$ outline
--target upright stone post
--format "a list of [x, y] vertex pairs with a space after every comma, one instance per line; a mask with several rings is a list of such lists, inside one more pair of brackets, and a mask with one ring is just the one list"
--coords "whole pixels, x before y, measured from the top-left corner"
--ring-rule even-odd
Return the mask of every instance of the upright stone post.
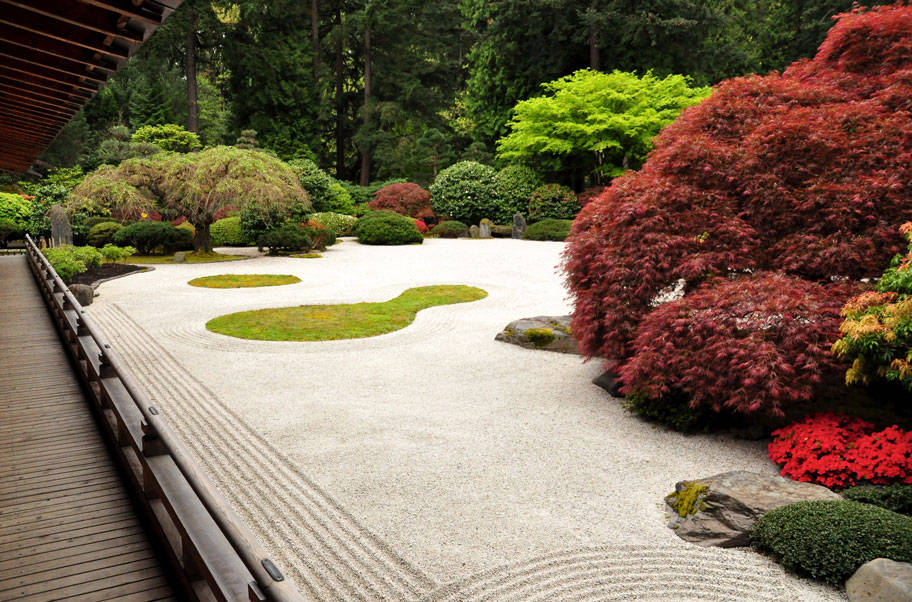
[[516, 213], [513, 218], [512, 239], [519, 239], [523, 238], [525, 232], [527, 227], [526, 221], [524, 217], [521, 213]]
[[478, 228], [479, 232], [479, 238], [486, 239], [492, 238], [492, 224], [491, 220], [485, 218], [481, 220]]
[[73, 235], [70, 223], [66, 213], [60, 205], [53, 205], [48, 212], [48, 216], [51, 228], [51, 247], [57, 247], [63, 245], [73, 245]]

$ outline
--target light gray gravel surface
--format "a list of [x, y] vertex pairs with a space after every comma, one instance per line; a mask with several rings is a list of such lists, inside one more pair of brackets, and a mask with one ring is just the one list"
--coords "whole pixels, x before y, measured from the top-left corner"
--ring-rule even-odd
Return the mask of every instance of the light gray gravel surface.
[[[88, 312], [97, 319], [216, 482], [306, 594], [324, 600], [578, 600], [841, 600], [843, 594], [788, 575], [767, 558], [746, 550], [704, 549], [681, 541], [667, 528], [661, 500], [679, 480], [739, 469], [775, 473], [762, 444], [714, 436], [685, 436], [652, 426], [623, 411], [617, 401], [589, 382], [601, 370], [597, 362], [581, 363], [579, 357], [524, 349], [493, 340], [506, 323], [524, 316], [566, 314], [570, 309], [558, 267], [563, 243], [498, 240], [428, 240], [421, 246], [367, 247], [348, 240], [328, 250], [321, 259], [267, 258], [217, 264], [157, 265], [156, 270], [105, 283]], [[431, 284], [465, 284], [485, 288], [490, 296], [478, 302], [426, 309], [406, 329], [370, 339], [306, 343], [245, 341], [207, 332], [205, 321], [231, 311], [302, 304], [384, 301], [411, 287]], [[191, 278], [224, 273], [296, 274], [301, 284], [253, 289], [204, 289], [186, 285]]]

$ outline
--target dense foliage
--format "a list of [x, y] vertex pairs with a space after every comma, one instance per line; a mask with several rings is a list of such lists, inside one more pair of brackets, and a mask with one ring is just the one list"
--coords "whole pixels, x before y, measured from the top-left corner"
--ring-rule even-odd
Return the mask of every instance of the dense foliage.
[[93, 225], [88, 231], [86, 242], [90, 245], [99, 248], [114, 242], [114, 235], [124, 226], [118, 222], [112, 221], [106, 221]]
[[[582, 210], [575, 223], [565, 265], [575, 302], [573, 329], [583, 351], [619, 367], [634, 361], [622, 373], [631, 386], [654, 392], [685, 388], [700, 398], [697, 403], [779, 413], [782, 405], [815, 393], [834, 363], [821, 350], [837, 331], [832, 304], [847, 298], [832, 278], [862, 278], [878, 274], [888, 259], [902, 247], [894, 226], [912, 217], [909, 201], [912, 163], [912, 82], [907, 75], [912, 59], [907, 51], [912, 34], [912, 7], [900, 6], [842, 16], [812, 61], [795, 64], [782, 75], [754, 76], [723, 82], [704, 103], [688, 109], [657, 137], [656, 148], [641, 170], [615, 180], [609, 190]], [[685, 299], [669, 307], [653, 303], [657, 296], [683, 279]], [[699, 329], [707, 337], [689, 342], [670, 327], [678, 324], [682, 330]], [[747, 278], [747, 271], [788, 273], [775, 287], [769, 277]], [[774, 322], [770, 325], [741, 311], [751, 305]], [[746, 321], [741, 325], [717, 313], [723, 306]], [[719, 331], [704, 324], [704, 314], [719, 316]], [[780, 303], [803, 318], [776, 314]], [[746, 288], [767, 298], [747, 299]], [[701, 361], [686, 354], [699, 346]], [[796, 343], [783, 340], [784, 332], [794, 333]], [[715, 376], [713, 366], [727, 366]], [[765, 341], [771, 325], [773, 341]]]
[[288, 223], [262, 234], [257, 239], [257, 245], [261, 251], [268, 247], [270, 255], [277, 255], [281, 253], [298, 253], [310, 251], [312, 247], [312, 241], [308, 233], [306, 228], [298, 224]]
[[0, 192], [0, 245], [5, 245], [7, 241], [24, 236], [29, 226], [29, 220], [32, 214], [32, 204], [29, 200], [20, 194]]
[[358, 220], [353, 229], [352, 233], [357, 236], [359, 243], [373, 245], [403, 245], [423, 242], [423, 237], [412, 219], [395, 213], [377, 212], [371, 212]]
[[356, 217], [348, 215], [330, 212], [319, 212], [310, 215], [310, 220], [313, 221], [333, 230], [336, 236], [349, 236], [354, 226], [358, 220]]
[[675, 74], [661, 79], [649, 73], [639, 78], [636, 74], [617, 71], [606, 73], [589, 70], [583, 70], [542, 85], [547, 95], [518, 102], [508, 125], [510, 133], [498, 142], [498, 154], [501, 159], [531, 163], [538, 172], [554, 177], [568, 178], [577, 185], [587, 181], [605, 182], [629, 169], [639, 168], [652, 146], [652, 140], [663, 127], [673, 122], [683, 109], [698, 103], [709, 94], [709, 87], [692, 87], [686, 77]]
[[239, 216], [232, 216], [217, 220], [210, 226], [210, 234], [213, 247], [220, 246], [246, 246], [251, 242], [244, 234], [241, 225], [241, 220]]
[[572, 220], [562, 219], [546, 218], [529, 225], [525, 231], [524, 238], [529, 240], [546, 241], [564, 241], [569, 234], [572, 224]]
[[494, 182], [501, 208], [501, 218], [505, 217], [509, 214], [521, 213], [525, 216], [527, 214], [529, 201], [535, 189], [542, 185], [541, 178], [530, 168], [524, 165], [511, 164], [499, 171], [494, 178]]
[[875, 486], [856, 486], [845, 489], [842, 494], [845, 498], [850, 500], [875, 505], [908, 516], [912, 516], [912, 485], [896, 484], [879, 487]]
[[781, 474], [798, 481], [813, 482], [832, 488], [843, 488], [860, 483], [887, 484], [897, 483], [912, 484], [912, 431], [904, 431], [895, 425], [878, 431], [874, 425], [858, 418], [828, 413], [811, 416], [773, 432], [773, 440], [768, 447], [770, 459], [782, 466]]
[[184, 153], [199, 150], [202, 146], [198, 134], [186, 130], [182, 126], [174, 124], [164, 124], [162, 125], [146, 125], [137, 129], [131, 136], [131, 142], [153, 144], [165, 151], [179, 152]]
[[64, 245], [56, 247], [42, 249], [43, 253], [64, 282], [70, 283], [75, 276], [84, 272], [90, 267], [96, 267], [101, 264], [103, 255], [93, 246], [79, 246]]
[[439, 223], [433, 228], [432, 233], [441, 238], [454, 238], [467, 237], [470, 228], [464, 223], [457, 220], [446, 220]]
[[912, 518], [872, 505], [849, 501], [814, 501], [795, 503], [778, 508], [759, 518], [753, 528], [751, 535], [752, 544], [759, 549], [772, 555], [787, 568], [804, 573], [839, 588], [862, 565], [876, 558], [887, 558], [901, 562], [912, 562]]
[[151, 221], [140, 221], [123, 227], [115, 232], [112, 241], [121, 246], [127, 245], [135, 247], [140, 254], [147, 255], [158, 252], [167, 253], [193, 248], [192, 235], [188, 230], [175, 227], [165, 222]]
[[369, 204], [371, 210], [389, 209], [403, 215], [424, 221], [433, 221], [436, 217], [431, 207], [430, 192], [413, 183], [394, 183], [380, 189], [374, 198]]
[[477, 223], [484, 217], [500, 223], [513, 219], [509, 209], [500, 205], [500, 200], [495, 183], [495, 169], [473, 161], [463, 161], [447, 168], [440, 173], [430, 188], [432, 208], [438, 215], [469, 223]]
[[532, 222], [546, 219], [573, 220], [581, 209], [576, 196], [571, 189], [555, 184], [548, 184], [535, 189], [529, 198], [526, 217]]

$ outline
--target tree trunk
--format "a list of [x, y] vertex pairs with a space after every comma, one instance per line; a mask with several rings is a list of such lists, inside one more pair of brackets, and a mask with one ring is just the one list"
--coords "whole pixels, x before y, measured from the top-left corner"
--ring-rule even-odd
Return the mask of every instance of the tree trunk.
[[[591, 69], [597, 71], [600, 69], [600, 49], [598, 43], [598, 29], [596, 23], [592, 22], [589, 27], [589, 44], [590, 66]], [[598, 4], [596, 0], [592, 0], [590, 7], [594, 12]]]
[[345, 160], [344, 141], [344, 122], [343, 89], [344, 78], [343, 73], [343, 52], [344, 24], [342, 12], [340, 8], [337, 13], [339, 32], [336, 48], [335, 68], [336, 74], [335, 100], [336, 112], [336, 177], [339, 179], [344, 179], [344, 164]]
[[199, 133], [198, 110], [198, 88], [196, 64], [197, 55], [196, 44], [196, 38], [197, 16], [195, 12], [190, 12], [190, 22], [186, 40], [186, 49], [185, 64], [187, 84], [188, 114], [187, 129], [195, 133]]
[[[371, 70], [371, 8], [368, 4], [367, 15], [367, 21], [365, 27], [364, 50], [365, 50], [364, 79], [364, 94], [363, 119], [364, 131], [366, 134], [370, 121], [371, 91], [371, 81], [372, 77]], [[361, 160], [360, 185], [365, 187], [369, 185], [370, 171], [370, 143], [362, 140]]]
[[193, 239], [194, 250], [204, 252], [212, 252], [212, 247], [210, 233], [210, 226], [209, 222], [204, 224], [194, 224], [195, 231]]

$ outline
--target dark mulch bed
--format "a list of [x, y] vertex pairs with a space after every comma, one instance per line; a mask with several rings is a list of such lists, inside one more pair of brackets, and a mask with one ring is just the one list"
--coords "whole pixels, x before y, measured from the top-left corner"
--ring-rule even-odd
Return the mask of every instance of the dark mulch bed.
[[146, 268], [136, 265], [117, 263], [104, 263], [97, 267], [91, 267], [85, 272], [76, 276], [73, 280], [73, 283], [84, 284], [90, 285], [96, 281], [123, 275], [133, 272], [145, 270]]

